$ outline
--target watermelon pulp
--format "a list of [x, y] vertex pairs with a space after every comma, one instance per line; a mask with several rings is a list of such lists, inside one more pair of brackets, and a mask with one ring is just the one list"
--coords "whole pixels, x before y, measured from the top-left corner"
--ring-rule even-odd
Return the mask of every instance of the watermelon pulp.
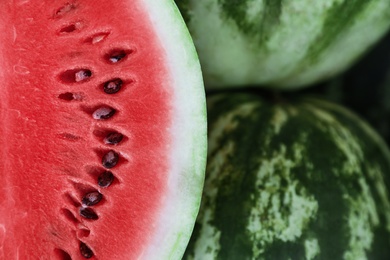
[[0, 75], [2, 90], [0, 97], [0, 137], [2, 161], [0, 172], [5, 183], [0, 190], [0, 259], [131, 259], [180, 258], [190, 234], [199, 203], [203, 178], [205, 138], [204, 100], [199, 65], [188, 35], [180, 16], [171, 1], [115, 1], [115, 6], [109, 1], [19, 1], [3, 1], [0, 5], [1, 52]]

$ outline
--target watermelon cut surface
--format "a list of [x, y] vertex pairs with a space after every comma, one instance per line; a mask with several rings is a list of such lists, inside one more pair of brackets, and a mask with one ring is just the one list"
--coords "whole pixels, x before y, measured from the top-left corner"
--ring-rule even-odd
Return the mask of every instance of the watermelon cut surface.
[[2, 86], [0, 96], [0, 152], [2, 160], [0, 168], [3, 184], [0, 189], [0, 259], [14, 260], [53, 259], [180, 259], [190, 236], [199, 206], [204, 174], [206, 141], [205, 103], [201, 75], [196, 53], [181, 17], [173, 2], [168, 0], [127, 0], [119, 1], [83, 0], [65, 1], [9, 0], [0, 2], [0, 81]]
[[241, 93], [212, 95], [208, 97], [209, 141], [207, 171], [202, 203], [196, 226], [184, 258], [190, 260], [216, 259], [225, 260], [248, 259], [270, 260], [289, 259], [294, 260], [341, 259], [345, 260], [368, 259], [390, 259], [390, 152], [384, 141], [362, 120], [341, 106], [313, 97], [271, 99], [257, 93]]

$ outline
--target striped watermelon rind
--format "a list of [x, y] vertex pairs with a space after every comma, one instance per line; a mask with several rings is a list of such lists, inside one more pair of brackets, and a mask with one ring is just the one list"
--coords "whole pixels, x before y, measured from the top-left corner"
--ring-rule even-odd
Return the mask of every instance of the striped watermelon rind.
[[386, 0], [318, 0], [314, 1], [308, 0], [299, 1], [273, 0], [269, 1], [255, 0], [248, 1], [224, 0], [175, 0], [187, 21], [199, 54], [204, 74], [206, 85], [209, 89], [232, 87], [243, 85], [260, 85], [274, 88], [289, 89], [301, 88], [332, 76], [346, 69], [384, 34], [390, 26], [390, 2]]
[[209, 137], [208, 163], [202, 203], [196, 226], [184, 259], [343, 259], [347, 260], [366, 259], [390, 259], [390, 202], [389, 198], [390, 178], [390, 153], [383, 141], [365, 122], [340, 106], [314, 98], [305, 98], [290, 102], [284, 101], [272, 102], [253, 93], [217, 94], [208, 99]]

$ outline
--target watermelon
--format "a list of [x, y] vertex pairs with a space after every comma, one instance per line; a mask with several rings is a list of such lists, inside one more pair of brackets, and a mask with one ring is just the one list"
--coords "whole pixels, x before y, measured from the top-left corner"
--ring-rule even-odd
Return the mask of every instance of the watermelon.
[[390, 202], [389, 191], [390, 153], [384, 142], [369, 125], [343, 107], [318, 98], [306, 96], [292, 97], [266, 97], [257, 93], [240, 93], [233, 94], [216, 94], [208, 98], [209, 138], [208, 160], [205, 185], [201, 207], [194, 232], [184, 258], [193, 260], [210, 259], [288, 259], [292, 260], [311, 259], [343, 259], [347, 260], [380, 259], [390, 259]]
[[65, 1], [39, 0], [0, 0], [0, 81], [2, 85], [0, 95], [0, 173], [3, 183], [0, 189], [0, 259], [8, 260], [133, 259], [180, 259], [189, 240], [198, 210], [203, 186], [206, 154], [206, 109], [203, 83], [198, 59], [190, 35], [174, 2], [169, 0], [125, 0], [112, 2], [104, 0], [73, 0]]
[[185, 17], [199, 54], [207, 89], [212, 89], [232, 87], [260, 85], [264, 87], [284, 89], [295, 89], [304, 87], [328, 78], [344, 70], [348, 67], [383, 35], [390, 26], [390, 1], [386, 0], [303, 0], [299, 1], [279, 0], [175, 0]]

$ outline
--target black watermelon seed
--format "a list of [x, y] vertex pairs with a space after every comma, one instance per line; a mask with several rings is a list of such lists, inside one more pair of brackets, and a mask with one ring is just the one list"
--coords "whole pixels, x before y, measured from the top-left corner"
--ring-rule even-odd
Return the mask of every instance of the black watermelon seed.
[[92, 209], [88, 208], [81, 207], [79, 212], [81, 216], [87, 219], [97, 220], [98, 218], [98, 216]]
[[89, 70], [81, 69], [83, 70], [76, 71], [75, 74], [75, 81], [78, 82], [83, 81], [91, 77], [92, 76], [92, 72]]
[[77, 28], [75, 24], [71, 24], [71, 25], [66, 26], [62, 28], [61, 28], [60, 32], [61, 34], [64, 33], [69, 33], [73, 32], [77, 30]]
[[102, 159], [102, 163], [105, 168], [112, 168], [118, 163], [119, 159], [119, 155], [115, 151], [111, 150], [105, 154]]
[[116, 111], [114, 109], [107, 107], [100, 107], [94, 111], [92, 115], [94, 119], [101, 120], [107, 119], [111, 117], [115, 114]]
[[99, 186], [104, 188], [109, 187], [112, 183], [114, 179], [114, 175], [109, 171], [104, 171], [98, 178], [98, 184]]
[[123, 135], [117, 132], [112, 132], [110, 133], [105, 137], [104, 142], [105, 144], [114, 145], [115, 145], [121, 142], [123, 138]]
[[95, 192], [90, 192], [85, 195], [82, 199], [82, 204], [86, 206], [91, 206], [95, 205], [100, 202], [103, 196], [102, 194], [97, 191], [93, 191]]
[[68, 13], [73, 10], [77, 8], [76, 7], [75, 5], [70, 3], [66, 3], [63, 7], [60, 8], [56, 11], [55, 16], [59, 17], [65, 15], [67, 13]]
[[106, 39], [107, 37], [110, 33], [111, 32], [99, 32], [101, 33], [97, 33], [93, 35], [85, 40], [86, 43], [95, 44], [99, 43]]
[[63, 93], [58, 96], [58, 98], [64, 100], [69, 101], [74, 100], [74, 96], [73, 93], [67, 92], [65, 93]]
[[121, 89], [123, 82], [121, 79], [117, 78], [107, 82], [104, 84], [103, 89], [106, 94], [114, 94], [118, 92]]
[[85, 243], [81, 242], [80, 243], [80, 251], [81, 255], [85, 258], [90, 258], [95, 254], [92, 251]]
[[123, 59], [125, 56], [126, 58], [127, 53], [126, 52], [122, 50], [117, 50], [119, 51], [113, 51], [113, 52], [109, 54], [109, 61], [112, 63], [116, 63]]
[[88, 79], [92, 77], [92, 71], [86, 68], [82, 68], [78, 69], [70, 69], [63, 72], [59, 75], [59, 80], [67, 84], [71, 84], [77, 82], [77, 83], [81, 83], [88, 80]]

